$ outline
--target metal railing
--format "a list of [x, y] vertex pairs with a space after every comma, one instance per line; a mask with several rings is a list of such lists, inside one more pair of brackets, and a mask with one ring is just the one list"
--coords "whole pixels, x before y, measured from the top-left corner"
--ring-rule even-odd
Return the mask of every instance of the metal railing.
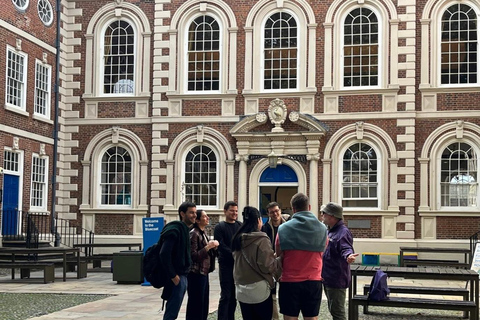
[[[476, 245], [479, 241], [480, 233], [480, 231], [477, 232], [471, 236], [470, 237], [470, 247], [471, 254], [470, 256], [472, 261], [474, 256], [475, 253]], [[471, 261], [470, 261], [471, 264], [473, 262]]]
[[58, 246], [63, 245], [71, 247], [75, 244], [80, 243], [94, 243], [94, 232], [75, 225], [76, 221], [59, 218], [55, 218], [53, 228], [50, 214], [43, 212], [32, 212], [13, 210], [1, 210], [2, 222], [2, 239], [4, 243], [9, 241], [18, 245], [24, 242], [27, 248], [37, 248], [41, 242], [49, 243], [49, 245]]

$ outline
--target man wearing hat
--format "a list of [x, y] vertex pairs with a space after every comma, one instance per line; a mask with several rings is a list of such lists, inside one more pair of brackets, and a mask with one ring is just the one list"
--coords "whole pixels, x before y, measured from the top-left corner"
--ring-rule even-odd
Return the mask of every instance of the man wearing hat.
[[351, 277], [350, 272], [350, 263], [354, 262], [358, 254], [355, 254], [353, 248], [353, 238], [351, 232], [345, 225], [343, 221], [343, 208], [338, 204], [331, 202], [321, 208], [325, 225], [328, 227], [328, 237], [329, 241], [323, 256], [323, 265], [322, 274], [324, 289], [328, 302], [328, 308], [334, 320], [346, 320], [347, 318], [345, 309], [346, 291], [349, 286]]

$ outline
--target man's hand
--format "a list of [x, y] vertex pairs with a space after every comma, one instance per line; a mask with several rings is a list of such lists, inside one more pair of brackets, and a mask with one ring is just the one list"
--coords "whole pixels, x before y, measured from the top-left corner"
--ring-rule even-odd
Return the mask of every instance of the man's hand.
[[355, 254], [350, 254], [347, 258], [347, 263], [351, 264], [352, 263], [354, 262], [356, 258], [359, 254], [357, 253], [353, 253]]
[[180, 282], [180, 278], [177, 274], [175, 277], [171, 279], [175, 286], [177, 286]]

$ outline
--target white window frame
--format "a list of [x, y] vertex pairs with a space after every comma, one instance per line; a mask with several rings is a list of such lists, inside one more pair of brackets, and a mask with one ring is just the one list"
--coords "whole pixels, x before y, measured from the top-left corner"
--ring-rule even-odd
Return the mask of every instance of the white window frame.
[[[23, 12], [28, 8], [29, 4], [29, 0], [16, 0], [12, 0], [12, 2], [17, 10]], [[24, 2], [23, 6], [21, 6], [20, 7], [19, 2], [23, 2], [21, 1], [25, 1]]]
[[[342, 14], [341, 21], [340, 33], [339, 37], [340, 41], [339, 56], [339, 76], [336, 81], [338, 87], [345, 91], [352, 90], [373, 90], [382, 88], [386, 86], [383, 73], [385, 57], [383, 38], [384, 36], [385, 23], [383, 18], [380, 12], [374, 7], [366, 4], [362, 6], [355, 6], [351, 7]], [[345, 24], [345, 20], [348, 14], [352, 11], [360, 7], [369, 9], [376, 15], [378, 23], [378, 64], [377, 85], [373, 86], [355, 86], [345, 87], [343, 81], [344, 83], [344, 51], [345, 43], [344, 41], [345, 37], [344, 28]]]
[[[51, 80], [52, 66], [45, 64], [41, 61], [37, 59], [35, 65], [35, 86], [34, 109], [34, 114], [48, 119], [50, 118], [51, 110]], [[42, 88], [38, 86], [38, 81], [39, 73], [42, 69], [47, 72], [43, 76], [44, 82], [47, 88]], [[44, 100], [46, 105], [39, 105], [37, 102], [39, 98], [38, 93], [40, 90], [45, 97]], [[38, 112], [39, 107], [45, 109], [45, 113]]]
[[[54, 13], [53, 8], [51, 4], [48, 0], [38, 0], [37, 5], [37, 12], [40, 19], [44, 25], [48, 27], [49, 26], [53, 23], [54, 17]], [[47, 15], [48, 12], [50, 15], [48, 20], [46, 22], [44, 19]]]
[[[194, 148], [198, 146], [204, 146], [210, 148], [215, 155], [216, 159], [216, 191], [217, 189], [216, 196], [216, 206], [211, 205], [197, 204], [197, 206], [202, 208], [209, 209], [216, 209], [222, 207], [223, 204], [219, 204], [219, 199], [220, 187], [219, 182], [220, 174], [219, 176], [220, 169], [219, 156], [218, 152], [215, 147], [208, 143], [200, 144], [196, 143], [191, 145], [184, 150], [181, 160], [182, 167], [181, 168], [181, 183], [182, 197], [182, 201], [185, 200], [186, 196], [185, 188], [186, 182], [185, 161], [186, 157], [190, 151]], [[189, 200], [193, 202], [193, 199]]]
[[435, 37], [431, 37], [437, 39], [438, 48], [435, 48], [434, 51], [437, 51], [437, 60], [438, 62], [435, 68], [436, 72], [436, 77], [435, 81], [438, 85], [438, 87], [447, 87], [445, 88], [454, 87], [452, 88], [461, 87], [475, 87], [480, 85], [480, 72], [478, 68], [480, 68], [480, 41], [478, 37], [480, 37], [480, 29], [479, 25], [480, 21], [480, 12], [479, 8], [474, 5], [474, 3], [466, 2], [460, 2], [460, 4], [466, 5], [470, 7], [475, 11], [477, 19], [477, 55], [477, 82], [475, 83], [442, 84], [441, 79], [442, 74], [441, 69], [441, 56], [442, 52], [441, 48], [442, 40], [441, 41], [442, 33], [442, 29], [441, 24], [443, 15], [448, 8], [453, 5], [459, 3], [453, 1], [451, 2], [446, 2], [442, 9], [439, 13], [438, 19], [436, 22], [438, 27], [438, 31]]
[[[260, 75], [259, 73], [260, 81], [260, 91], [265, 92], [295, 92], [299, 91], [301, 81], [300, 78], [302, 73], [300, 67], [304, 65], [302, 59], [302, 54], [305, 50], [302, 45], [301, 38], [300, 40], [301, 29], [305, 29], [299, 24], [299, 20], [296, 14], [292, 11], [288, 9], [284, 9], [282, 10], [276, 10], [271, 12], [263, 18], [261, 30], [261, 40]], [[264, 83], [265, 79], [264, 74], [265, 76], [265, 29], [266, 23], [269, 18], [276, 13], [286, 13], [290, 15], [296, 22], [297, 35], [296, 37], [297, 41], [296, 51], [297, 55], [296, 60], [296, 87], [284, 89], [285, 88], [273, 89], [265, 89]]]
[[[30, 210], [31, 211], [47, 211], [48, 195], [48, 184], [49, 160], [48, 156], [41, 156], [37, 153], [32, 154], [31, 171]], [[36, 175], [39, 176], [43, 176], [43, 181], [38, 181], [34, 179]], [[34, 170], [35, 166], [38, 166], [39, 171], [37, 172]], [[41, 197], [35, 194], [39, 192], [43, 193]], [[35, 159], [41, 162], [36, 165], [35, 163]], [[42, 201], [40, 205], [38, 205], [38, 201]], [[44, 162], [42, 167], [40, 163]], [[44, 172], [40, 172], [41, 169]], [[37, 185], [37, 187], [34, 186]]]
[[437, 151], [438, 155], [434, 163], [437, 168], [437, 174], [435, 178], [436, 182], [437, 188], [435, 195], [436, 199], [436, 206], [440, 211], [444, 211], [469, 212], [473, 211], [477, 212], [480, 208], [480, 187], [477, 181], [476, 200], [476, 206], [442, 206], [442, 191], [441, 182], [442, 184], [441, 176], [442, 172], [441, 169], [442, 164], [441, 163], [442, 159], [441, 155], [446, 148], [453, 143], [464, 143], [468, 145], [472, 148], [475, 153], [477, 157], [476, 164], [477, 180], [478, 180], [480, 176], [480, 168], [478, 158], [480, 151], [479, 146], [471, 141], [462, 139], [458, 139], [450, 139], [443, 141], [443, 142]]
[[[134, 22], [127, 18], [123, 17], [116, 18], [116, 17], [106, 22], [101, 30], [101, 35], [100, 48], [102, 48], [100, 51], [100, 61], [99, 94], [102, 96], [133, 96], [137, 95], [137, 87], [135, 83], [140, 80], [138, 74], [137, 76], [138, 62], [137, 56], [135, 53], [137, 50], [137, 43], [138, 31]], [[133, 43], [134, 47], [133, 52], [134, 52], [133, 57], [134, 57], [133, 68], [134, 68], [133, 73], [134, 80], [133, 81], [133, 92], [122, 92], [114, 93], [116, 92], [108, 93], [104, 92], [104, 88], [105, 84], [104, 82], [105, 76], [105, 59], [104, 52], [103, 48], [105, 48], [105, 34], [110, 25], [116, 21], [124, 21], [128, 23], [131, 27], [133, 31], [133, 36], [134, 38]], [[119, 82], [122, 80], [130, 80], [128, 79], [120, 79]]]
[[[431, 108], [436, 109], [436, 100], [429, 97], [435, 97], [434, 92], [462, 92], [476, 88], [480, 87], [480, 73], [478, 69], [477, 84], [457, 84], [453, 85], [447, 84], [441, 85], [441, 78], [441, 20], [444, 13], [447, 8], [456, 3], [464, 3], [472, 7], [475, 11], [477, 15], [477, 39], [480, 35], [480, 18], [480, 1], [476, 0], [466, 1], [462, 0], [458, 1], [446, 1], [428, 0], [424, 7], [422, 16], [420, 20], [421, 24], [421, 44], [420, 48], [421, 56], [421, 61], [426, 63], [421, 63], [420, 83], [419, 87], [422, 91], [423, 99], [429, 102]], [[477, 69], [480, 67], [480, 57], [477, 55]], [[478, 39], [477, 50], [477, 54], [480, 54], [478, 47], [480, 43]], [[423, 106], [425, 109], [425, 101]]]
[[[344, 175], [343, 164], [345, 152], [352, 146], [360, 143], [365, 144], [369, 146], [375, 151], [377, 158], [376, 157], [377, 165], [377, 170], [376, 174], [377, 178], [377, 197], [376, 195], [377, 207], [349, 207], [343, 206], [349, 210], [357, 209], [361, 210], [370, 209], [380, 209], [382, 206], [382, 194], [384, 191], [382, 190], [383, 180], [384, 175], [382, 171], [382, 156], [381, 152], [372, 141], [364, 140], [356, 140], [354, 141], [350, 141], [344, 145], [340, 152], [338, 161], [342, 163], [339, 166], [339, 175], [338, 173], [339, 181], [339, 203], [343, 203], [344, 196], [343, 193], [343, 177]], [[365, 198], [360, 198], [359, 197], [360, 201]]]
[[[339, 86], [342, 90], [361, 90], [365, 89], [369, 90], [381, 88], [383, 81], [382, 76], [383, 62], [382, 64], [384, 54], [383, 49], [384, 46], [382, 42], [384, 25], [381, 14], [373, 7], [368, 5], [363, 6], [359, 6], [353, 7], [349, 10], [345, 12], [342, 17], [341, 33], [340, 37], [341, 43], [341, 47], [339, 51], [340, 55], [340, 64], [341, 76]], [[344, 30], [346, 17], [354, 10], [358, 8], [365, 8], [370, 10], [376, 15], [378, 27], [378, 58], [377, 85], [367, 86], [344, 86], [344, 80], [345, 76], [344, 71], [344, 61], [345, 35]]]
[[[180, 77], [185, 80], [183, 80], [183, 86], [185, 89], [185, 93], [192, 94], [197, 94], [201, 95], [204, 94], [221, 93], [223, 85], [224, 79], [224, 65], [225, 55], [223, 46], [224, 40], [224, 27], [221, 20], [215, 15], [210, 12], [206, 13], [201, 12], [193, 16], [186, 25], [185, 29], [184, 40], [184, 53], [185, 51], [184, 67], [185, 73]], [[189, 40], [189, 30], [190, 26], [197, 18], [203, 16], [209, 16], [213, 18], [217, 23], [219, 27], [219, 71], [219, 90], [188, 90], [188, 73], [189, 69], [188, 67], [189, 61], [188, 56], [189, 52], [188, 48]]]
[[[150, 22], [143, 11], [136, 5], [124, 1], [119, 3], [113, 2], [107, 4], [97, 11], [88, 24], [85, 36], [86, 40], [85, 49], [85, 90], [82, 97], [86, 102], [86, 113], [91, 117], [96, 117], [96, 113], [97, 103], [101, 101], [125, 101], [125, 98], [132, 99], [136, 102], [136, 114], [144, 114], [146, 106], [146, 101], [151, 97], [150, 90], [151, 80], [150, 63], [140, 63], [143, 61], [150, 61], [151, 57], [151, 35]], [[122, 19], [129, 22], [135, 30], [135, 66], [134, 95], [103, 94], [103, 70], [104, 66], [102, 54], [105, 30], [112, 21]]]
[[[6, 68], [5, 72], [6, 76], [5, 89], [5, 103], [6, 107], [10, 107], [14, 110], [19, 110], [26, 111], [26, 100], [27, 82], [28, 76], [27, 78], [28, 62], [28, 55], [22, 52], [17, 51], [12, 46], [7, 46], [6, 63]], [[20, 93], [19, 97], [20, 101], [19, 105], [9, 103], [7, 94], [8, 92], [9, 85], [8, 85], [10, 77], [8, 76], [9, 70], [8, 72], [8, 67], [9, 61], [8, 56], [9, 52], [22, 58], [23, 58], [23, 75], [22, 79], [13, 79], [13, 81], [17, 81], [21, 84]]]
[[[98, 155], [97, 162], [97, 184], [95, 189], [97, 190], [96, 195], [96, 201], [99, 208], [132, 208], [133, 194], [135, 187], [135, 183], [137, 178], [135, 176], [135, 164], [134, 156], [131, 149], [127, 146], [123, 144], [110, 144], [105, 146], [104, 146]], [[130, 203], [125, 204], [103, 204], [102, 201], [102, 159], [107, 150], [113, 147], [120, 147], [124, 149], [129, 153], [131, 161], [130, 182]]]

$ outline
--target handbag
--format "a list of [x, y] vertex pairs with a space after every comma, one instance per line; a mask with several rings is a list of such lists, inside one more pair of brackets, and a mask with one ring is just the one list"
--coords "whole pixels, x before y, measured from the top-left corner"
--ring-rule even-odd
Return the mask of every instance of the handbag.
[[[249, 284], [235, 284], [236, 290], [236, 294], [237, 300], [243, 303], [253, 304], [260, 303], [266, 300], [271, 294], [271, 289], [267, 280], [262, 280]], [[250, 262], [247, 258], [242, 248], [241, 252], [244, 258], [253, 270], [258, 273]]]

